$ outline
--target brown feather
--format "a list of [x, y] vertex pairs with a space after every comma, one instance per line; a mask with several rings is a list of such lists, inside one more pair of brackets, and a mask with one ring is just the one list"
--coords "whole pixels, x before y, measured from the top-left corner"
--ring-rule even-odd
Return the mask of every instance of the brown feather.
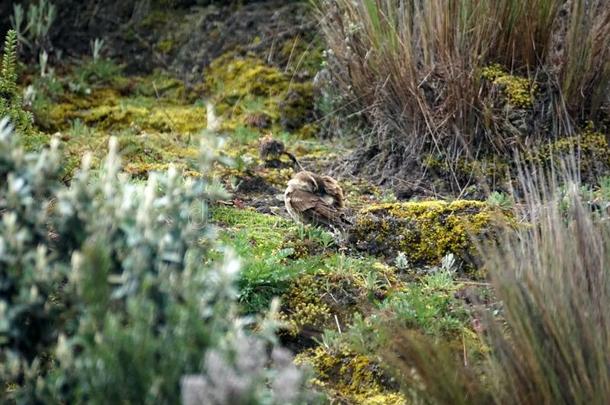
[[310, 223], [332, 227], [339, 226], [344, 226], [348, 224], [343, 213], [344, 201], [342, 189], [334, 179], [328, 176], [320, 176], [308, 171], [301, 171], [294, 176], [288, 184], [285, 194], [285, 203], [287, 210], [292, 217], [299, 222]]

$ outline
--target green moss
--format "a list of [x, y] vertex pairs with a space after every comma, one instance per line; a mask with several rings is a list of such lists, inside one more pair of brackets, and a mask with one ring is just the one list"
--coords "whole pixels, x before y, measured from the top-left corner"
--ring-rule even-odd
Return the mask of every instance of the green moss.
[[383, 385], [384, 377], [379, 366], [368, 357], [345, 349], [331, 351], [321, 346], [300, 353], [295, 359], [295, 364], [306, 364], [313, 368], [317, 377], [311, 382], [331, 396], [331, 400], [341, 403], [392, 405], [405, 404], [407, 399], [402, 395], [387, 388]]
[[161, 9], [157, 9], [159, 10], [154, 10], [147, 14], [145, 18], [141, 20], [140, 24], [139, 24], [141, 28], [153, 30], [158, 29], [167, 24], [170, 18], [171, 14], [166, 12], [168, 11]]
[[422, 156], [422, 164], [426, 169], [435, 171], [440, 174], [447, 175], [451, 173], [461, 179], [469, 179], [473, 177], [477, 178], [488, 179], [490, 178], [501, 179], [505, 178], [509, 167], [508, 163], [499, 156], [491, 156], [481, 157], [475, 160], [473, 159], [465, 158], [458, 160], [456, 164], [452, 164], [445, 156], [429, 153]]
[[195, 97], [190, 97], [183, 82], [169, 75], [157, 71], [151, 75], [145, 77], [141, 77], [133, 79], [134, 86], [133, 91], [136, 95], [149, 97], [155, 100], [159, 99], [176, 103], [181, 103], [187, 98], [190, 100]]
[[158, 42], [155, 48], [160, 52], [164, 54], [169, 54], [175, 46], [175, 42], [171, 39], [165, 39]]
[[530, 79], [509, 74], [499, 64], [494, 64], [483, 69], [482, 76], [496, 85], [500, 86], [503, 90], [510, 104], [520, 108], [530, 108], [533, 104], [537, 87]]
[[287, 326], [288, 335], [310, 338], [314, 332], [326, 329], [336, 330], [338, 323], [345, 326], [352, 321], [353, 314], [359, 312], [367, 313], [374, 308], [379, 300], [383, 300], [388, 293], [402, 284], [398, 279], [393, 268], [366, 257], [362, 258], [354, 258], [335, 253], [329, 253], [315, 272], [310, 272], [302, 274], [291, 282], [290, 287], [281, 297], [282, 307], [282, 318]]
[[268, 65], [258, 58], [252, 57], [238, 57], [233, 53], [229, 53], [216, 59], [210, 64], [206, 78], [206, 82], [209, 90], [221, 96], [224, 101], [230, 104], [234, 104], [238, 100], [248, 96], [257, 96], [267, 98], [280, 95], [287, 88], [288, 80], [286, 76], [278, 69]]
[[296, 279], [292, 286], [281, 298], [284, 305], [282, 317], [286, 324], [289, 333], [294, 336], [301, 332], [304, 327], [314, 328], [321, 331], [331, 317], [331, 311], [329, 307], [321, 298], [321, 293], [324, 289], [324, 282], [318, 275], [306, 274]]
[[286, 69], [293, 74], [306, 74], [312, 77], [318, 72], [324, 59], [323, 52], [325, 48], [324, 41], [317, 36], [310, 41], [306, 41], [301, 36], [289, 39], [283, 43], [279, 52], [280, 62], [282, 65], [286, 64]]
[[81, 119], [87, 124], [103, 129], [114, 129], [135, 128], [141, 130], [152, 130], [177, 133], [193, 133], [205, 128], [206, 124], [205, 117], [205, 111], [202, 107], [174, 105], [156, 105], [152, 108], [140, 107], [126, 103], [114, 106], [103, 105], [84, 111], [76, 112], [75, 116]]
[[436, 265], [447, 253], [453, 253], [471, 263], [474, 250], [470, 236], [480, 237], [487, 236], [493, 228], [493, 224], [500, 214], [496, 212], [483, 202], [463, 200], [458, 200], [453, 202], [435, 201], [377, 204], [361, 210], [357, 216], [352, 238], [359, 248], [374, 254], [381, 254], [394, 258], [399, 252], [403, 252], [411, 263], [419, 265]]
[[290, 288], [291, 282], [301, 274], [312, 273], [318, 271], [324, 267], [323, 262], [324, 258], [320, 255], [296, 259], [288, 259], [295, 251], [283, 246], [285, 235], [296, 231], [297, 227], [293, 222], [284, 220], [281, 217], [259, 213], [252, 209], [242, 209], [227, 207], [215, 207], [212, 211], [212, 219], [224, 229], [220, 236], [222, 241], [233, 248], [244, 260], [239, 282], [240, 297], [245, 312], [261, 312], [267, 308], [273, 297], [282, 295]]

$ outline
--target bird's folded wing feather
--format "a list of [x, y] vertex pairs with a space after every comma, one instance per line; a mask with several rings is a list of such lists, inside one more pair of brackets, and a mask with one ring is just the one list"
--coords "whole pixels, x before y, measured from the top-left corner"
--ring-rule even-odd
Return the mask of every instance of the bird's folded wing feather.
[[295, 190], [290, 197], [290, 201], [295, 210], [301, 213], [302, 216], [314, 222], [322, 223], [327, 225], [331, 225], [340, 221], [340, 211], [330, 205], [321, 197], [315, 194], [304, 191]]

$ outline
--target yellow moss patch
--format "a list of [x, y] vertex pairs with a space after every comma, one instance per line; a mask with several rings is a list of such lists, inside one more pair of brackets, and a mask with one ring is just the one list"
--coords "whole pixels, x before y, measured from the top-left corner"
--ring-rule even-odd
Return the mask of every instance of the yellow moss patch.
[[102, 129], [117, 129], [134, 128], [142, 130], [152, 130], [179, 133], [192, 133], [204, 129], [206, 125], [205, 112], [204, 108], [193, 106], [165, 105], [156, 105], [150, 108], [127, 105], [107, 106], [103, 105], [73, 115], [81, 119], [86, 123]]
[[[262, 60], [253, 56], [240, 56], [236, 53], [230, 52], [218, 58], [211, 63], [206, 73], [206, 91], [211, 95], [216, 107], [217, 113], [223, 117], [223, 129], [232, 130], [246, 123], [246, 118], [253, 114], [264, 115], [267, 119], [265, 127], [269, 126], [274, 129], [280, 129], [280, 122], [285, 129], [296, 130], [312, 120], [313, 114], [313, 88], [311, 82], [294, 82], [283, 72], [276, 67], [268, 65]], [[304, 131], [304, 136], [308, 136], [315, 131], [315, 126], [311, 126]]]
[[494, 220], [501, 215], [483, 202], [478, 201], [458, 200], [453, 202], [435, 201], [377, 204], [361, 210], [357, 216], [355, 228], [351, 237], [359, 248], [374, 254], [381, 254], [392, 257], [402, 251], [413, 264], [436, 265], [447, 253], [453, 253], [468, 261], [474, 253], [471, 236], [484, 236], [493, 228]]
[[218, 93], [222, 93], [225, 97], [243, 97], [247, 95], [263, 96], [266, 97], [279, 95], [285, 90], [288, 83], [287, 79], [282, 72], [276, 68], [269, 66], [259, 59], [252, 57], [237, 57], [234, 53], [229, 53], [218, 58], [210, 64], [206, 82], [209, 89]]
[[610, 167], [610, 150], [606, 136], [603, 133], [587, 130], [578, 136], [562, 138], [543, 146], [529, 156], [530, 161], [537, 163], [548, 163], [554, 158], [556, 159], [563, 156], [575, 155], [579, 157], [579, 163], [584, 171], [591, 169], [595, 166], [606, 168]]
[[495, 64], [483, 69], [482, 76], [496, 85], [502, 87], [508, 99], [509, 103], [517, 107], [524, 108], [528, 108], [532, 106], [537, 88], [536, 84], [532, 83], [528, 78], [511, 75], [504, 70], [502, 66]]
[[391, 391], [383, 385], [383, 374], [378, 366], [367, 357], [347, 350], [330, 351], [321, 346], [299, 353], [295, 359], [295, 363], [311, 365], [317, 376], [312, 383], [324, 390], [334, 400], [357, 404], [370, 404], [389, 405], [406, 403], [406, 398], [396, 392]]
[[323, 289], [323, 284], [320, 278], [315, 275], [307, 274], [298, 278], [287, 293], [280, 298], [285, 304], [283, 312], [281, 316], [288, 328], [288, 333], [294, 337], [301, 331], [304, 326], [313, 326], [319, 328], [323, 326], [330, 317], [330, 308], [321, 300], [321, 292]]

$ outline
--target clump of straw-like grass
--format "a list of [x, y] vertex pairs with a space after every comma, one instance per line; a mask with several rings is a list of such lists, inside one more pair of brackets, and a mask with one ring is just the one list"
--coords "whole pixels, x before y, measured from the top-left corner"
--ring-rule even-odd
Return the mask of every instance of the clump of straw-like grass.
[[465, 366], [462, 358], [433, 340], [409, 331], [397, 331], [395, 347], [384, 354], [419, 399], [432, 403], [589, 404], [601, 404], [610, 401], [610, 249], [610, 225], [605, 216], [595, 212], [580, 198], [578, 182], [564, 182], [562, 186], [546, 177], [522, 174], [521, 180], [524, 202], [516, 213], [527, 219], [526, 223], [505, 231], [496, 244], [481, 248], [494, 293], [502, 308], [500, 322], [490, 314], [483, 316], [483, 332], [481, 336], [489, 351], [484, 360]]
[[[375, 131], [363, 135], [377, 154], [380, 167], [397, 169], [420, 157], [424, 151], [440, 153], [453, 163], [462, 157], [474, 157], [482, 151], [502, 152], [528, 144], [529, 140], [574, 134], [575, 123], [598, 119], [609, 103], [610, 83], [610, 5], [607, 0], [425, 0], [319, 0], [318, 15], [331, 55], [328, 66], [338, 87], [364, 115]], [[499, 63], [507, 72], [529, 79], [535, 102], [529, 106], [498, 108], [497, 93], [483, 77], [483, 68]], [[515, 116], [526, 116], [527, 126], [514, 125]], [[365, 159], [370, 160], [370, 152], [366, 152]]]

